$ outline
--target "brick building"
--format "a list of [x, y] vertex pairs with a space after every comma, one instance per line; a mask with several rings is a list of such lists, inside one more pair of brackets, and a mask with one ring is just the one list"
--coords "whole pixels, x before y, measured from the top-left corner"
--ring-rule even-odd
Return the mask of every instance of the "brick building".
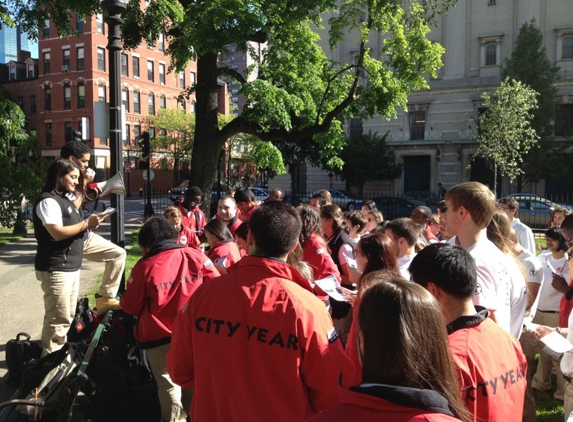
[[[36, 66], [23, 73], [19, 70], [15, 77], [2, 78], [2, 82], [14, 101], [18, 102], [27, 116], [27, 130], [36, 130], [42, 156], [57, 158], [62, 145], [71, 139], [75, 130], [82, 131], [82, 118], [89, 119], [89, 129], [85, 138], [92, 151], [92, 160], [99, 180], [109, 178], [110, 154], [109, 138], [105, 137], [96, 137], [94, 128], [96, 120], [96, 102], [108, 102], [110, 93], [108, 53], [107, 27], [101, 14], [79, 20], [72, 14], [73, 22], [80, 35], [67, 38], [60, 38], [54, 25], [48, 20], [40, 35], [38, 44], [39, 56]], [[121, 52], [121, 103], [125, 110], [125, 123], [123, 136], [124, 161], [129, 162], [137, 175], [136, 164], [140, 152], [137, 141], [141, 133], [148, 130], [153, 134], [153, 128], [149, 128], [145, 118], [163, 108], [181, 108], [187, 113], [194, 113], [194, 96], [187, 100], [178, 100], [182, 91], [196, 82], [196, 62], [190, 62], [185, 71], [179, 73], [169, 72], [170, 60], [164, 53], [168, 45], [162, 36], [152, 45], [143, 44], [134, 50]], [[225, 83], [221, 83], [219, 96], [220, 112], [227, 114], [229, 109]], [[158, 188], [169, 188], [172, 178], [170, 172], [163, 183], [158, 179]], [[9, 62], [6, 75], [11, 75], [10, 67], [23, 67], [20, 62]]]

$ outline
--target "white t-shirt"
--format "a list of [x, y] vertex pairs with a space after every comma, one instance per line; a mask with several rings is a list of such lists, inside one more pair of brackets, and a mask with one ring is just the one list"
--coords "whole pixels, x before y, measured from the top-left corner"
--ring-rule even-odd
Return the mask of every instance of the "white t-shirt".
[[555, 259], [550, 252], [549, 254], [544, 254], [539, 257], [541, 263], [544, 276], [544, 280], [542, 284], [538, 295], [539, 297], [537, 308], [538, 310], [547, 311], [559, 311], [559, 306], [563, 293], [559, 292], [552, 287], [552, 268], [560, 275], [565, 278], [568, 285], [570, 281], [568, 273], [567, 259], [567, 255], [559, 259]]
[[511, 227], [516, 231], [520, 245], [526, 250], [535, 255], [535, 246], [534, 237], [531, 229], [520, 221], [519, 218], [514, 218], [511, 223]]
[[522, 332], [523, 326], [523, 321], [525, 316], [527, 303], [527, 291], [525, 279], [522, 271], [515, 258], [506, 255], [508, 259], [508, 268], [510, 284], [510, 331], [518, 340]]
[[408, 270], [409, 266], [416, 255], [416, 253], [415, 253], [411, 255], [406, 255], [402, 257], [399, 257], [398, 260], [399, 270], [403, 278], [407, 279], [405, 280], [410, 280], [410, 274]]
[[509, 271], [511, 258], [508, 257], [502, 252], [488, 239], [484, 238], [471, 246], [467, 249], [475, 260], [477, 271], [477, 282], [476, 291], [473, 297], [473, 301], [474, 305], [479, 305], [496, 312], [497, 323], [508, 332], [511, 332], [511, 302], [512, 282]]
[[543, 271], [541, 271], [542, 267], [540, 260], [535, 254], [528, 251], [524, 249], [522, 253], [518, 257], [524, 268], [525, 272], [526, 282], [530, 282], [539, 284], [543, 283], [544, 275]]
[[[47, 224], [52, 224], [56, 225], [63, 226], [63, 222], [61, 208], [59, 204], [55, 199], [51, 198], [45, 198], [36, 205], [36, 212], [39, 218], [42, 222], [44, 226]], [[75, 210], [78, 214], [79, 212], [71, 202], [68, 210], [71, 214], [71, 210]], [[67, 194], [67, 198], [73, 201], [76, 197], [72, 194]]]

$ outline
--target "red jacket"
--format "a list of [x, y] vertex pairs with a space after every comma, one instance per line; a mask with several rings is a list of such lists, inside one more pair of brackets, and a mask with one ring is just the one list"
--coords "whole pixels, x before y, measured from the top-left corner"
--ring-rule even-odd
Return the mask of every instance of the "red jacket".
[[242, 221], [243, 222], [248, 221], [250, 220], [252, 215], [256, 210], [258, 208], [258, 204], [256, 205], [254, 205], [245, 215], [239, 214], [239, 216]]
[[128, 288], [121, 298], [120, 303], [123, 310], [127, 313], [138, 317], [135, 329], [135, 339], [146, 348], [155, 347], [169, 342], [172, 331], [173, 322], [178, 312], [203, 281], [214, 278], [220, 275], [211, 261], [199, 250], [170, 241], [160, 243], [136, 263], [128, 280]]
[[210, 260], [216, 265], [227, 268], [237, 262], [242, 258], [238, 247], [236, 243], [232, 240], [225, 240], [227, 241], [218, 242], [208, 251], [207, 255]]
[[359, 310], [361, 295], [359, 291], [354, 301], [352, 309], [353, 317], [345, 348], [345, 352], [354, 364], [355, 370], [355, 374], [352, 385], [358, 385], [362, 383], [362, 369], [359, 357], [357, 344], [358, 338], [358, 326]]
[[482, 307], [478, 314], [470, 316], [458, 318], [447, 326], [452, 357], [461, 381], [462, 391], [462, 398], [476, 421], [500, 422], [521, 421], [523, 412], [524, 397], [526, 386], [527, 363], [519, 343], [513, 336], [487, 317], [487, 311]]
[[177, 243], [196, 248], [199, 248], [200, 242], [197, 236], [194, 231], [183, 225], [182, 225], [180, 230], [179, 235], [176, 240]]
[[[237, 208], [237, 213], [230, 221], [226, 222], [227, 226], [227, 227], [234, 237], [235, 233], [236, 229], [244, 222], [239, 218], [239, 211]], [[215, 218], [222, 221], [217, 213]]]
[[[310, 237], [304, 245], [302, 260], [308, 263], [312, 270], [314, 279], [322, 279], [327, 277], [332, 274], [336, 277], [339, 282], [341, 281], [340, 273], [329, 252], [329, 249], [326, 242], [321, 236], [316, 233], [312, 233]], [[328, 296], [320, 287], [315, 286], [315, 292], [320, 299], [324, 301], [328, 300]]]
[[[189, 228], [194, 231], [197, 232], [202, 231], [206, 223], [205, 215], [198, 205], [191, 210], [188, 210], [183, 204], [186, 198], [182, 198], [177, 205], [182, 214], [182, 225]], [[197, 221], [199, 222], [199, 226], [197, 226]]]
[[445, 398], [434, 391], [378, 384], [370, 384], [366, 386], [353, 387], [349, 390], [341, 390], [340, 394], [342, 404], [334, 409], [327, 410], [309, 419], [308, 422], [352, 422], [356, 421], [365, 422], [447, 422], [460, 421], [452, 413]]
[[302, 421], [321, 410], [336, 406], [339, 402], [338, 393], [339, 379], [344, 382], [352, 377], [352, 367], [343, 350], [324, 304], [315, 297], [308, 282], [291, 266], [279, 260], [248, 255], [239, 261], [235, 270], [201, 286], [177, 318], [167, 359], [168, 370], [173, 382], [185, 388], [195, 388], [190, 417], [195, 422], [244, 422], [293, 422]]

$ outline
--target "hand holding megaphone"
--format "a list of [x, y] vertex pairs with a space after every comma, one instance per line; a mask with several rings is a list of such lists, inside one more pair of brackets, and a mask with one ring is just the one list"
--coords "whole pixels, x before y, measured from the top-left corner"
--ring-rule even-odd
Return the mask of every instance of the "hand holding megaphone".
[[85, 191], [86, 196], [89, 201], [93, 201], [100, 197], [103, 197], [111, 193], [114, 193], [123, 196], [126, 194], [124, 183], [122, 178], [121, 173], [118, 173], [110, 179], [106, 181], [98, 183], [92, 182], [87, 185]]

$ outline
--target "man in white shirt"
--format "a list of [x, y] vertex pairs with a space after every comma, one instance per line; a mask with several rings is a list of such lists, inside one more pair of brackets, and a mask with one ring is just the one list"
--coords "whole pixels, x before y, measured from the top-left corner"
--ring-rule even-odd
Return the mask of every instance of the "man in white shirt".
[[385, 228], [385, 234], [392, 240], [395, 247], [398, 258], [399, 269], [402, 275], [405, 279], [410, 280], [410, 275], [408, 268], [411, 262], [416, 255], [415, 246], [420, 236], [420, 225], [416, 223], [410, 218], [398, 218], [388, 222]]
[[512, 228], [516, 231], [520, 245], [526, 250], [535, 255], [535, 243], [532, 231], [529, 227], [521, 222], [519, 218], [516, 217], [519, 211], [519, 202], [515, 199], [511, 197], [507, 197], [500, 199], [498, 207], [505, 212], [509, 219]]
[[487, 237], [486, 229], [491, 220], [496, 208], [496, 200], [495, 196], [488, 187], [478, 182], [467, 182], [456, 185], [447, 191], [445, 199], [447, 210], [442, 216], [442, 220], [446, 225], [447, 230], [450, 234], [455, 235], [460, 245], [469, 251], [476, 263], [477, 271], [477, 287], [473, 299], [473, 304], [485, 307], [489, 312], [489, 316], [503, 328], [510, 332], [510, 297], [511, 287], [508, 282], [509, 278], [507, 256], [496, 247]]

